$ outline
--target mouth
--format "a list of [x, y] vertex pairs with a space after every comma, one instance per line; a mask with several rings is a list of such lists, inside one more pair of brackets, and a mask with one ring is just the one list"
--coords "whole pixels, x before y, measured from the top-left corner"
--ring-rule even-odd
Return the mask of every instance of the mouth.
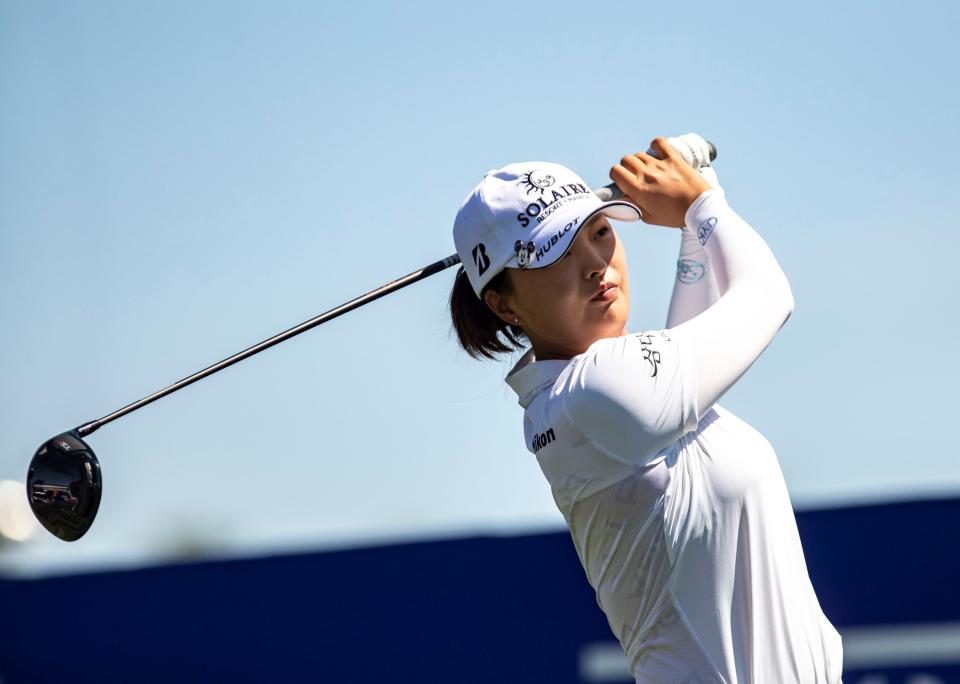
[[590, 301], [611, 301], [616, 298], [620, 288], [615, 284], [610, 283], [602, 286], [593, 296]]

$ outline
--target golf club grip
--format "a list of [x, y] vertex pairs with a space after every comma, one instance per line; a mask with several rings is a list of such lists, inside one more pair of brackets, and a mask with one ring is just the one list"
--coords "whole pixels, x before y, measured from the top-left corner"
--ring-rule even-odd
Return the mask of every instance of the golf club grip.
[[594, 191], [594, 194], [602, 201], [607, 202], [619, 199], [624, 195], [623, 193], [615, 183], [611, 183]]
[[[611, 183], [594, 191], [594, 194], [598, 196], [602, 201], [611, 201], [623, 197], [623, 193], [615, 183]], [[717, 155], [716, 147], [710, 141], [706, 141], [709, 149], [709, 153], [710, 161], [715, 160]]]

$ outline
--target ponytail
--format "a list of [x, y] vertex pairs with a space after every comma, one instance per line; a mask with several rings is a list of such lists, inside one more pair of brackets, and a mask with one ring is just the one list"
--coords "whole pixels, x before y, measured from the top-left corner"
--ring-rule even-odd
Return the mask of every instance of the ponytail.
[[[449, 303], [452, 322], [462, 348], [474, 359], [486, 358], [494, 360], [495, 354], [512, 352], [524, 348], [522, 341], [528, 339], [521, 328], [505, 322], [491, 310], [482, 298], [478, 298], [469, 282], [462, 265], [457, 272], [450, 296]], [[502, 294], [510, 294], [512, 290], [510, 281], [507, 275], [508, 268], [504, 268], [483, 289], [491, 288]]]

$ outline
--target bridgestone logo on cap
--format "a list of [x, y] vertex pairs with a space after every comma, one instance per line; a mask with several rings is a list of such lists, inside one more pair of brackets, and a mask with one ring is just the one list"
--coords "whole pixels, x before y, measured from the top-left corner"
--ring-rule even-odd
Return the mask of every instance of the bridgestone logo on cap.
[[478, 270], [478, 275], [482, 276], [487, 269], [489, 268], [491, 261], [485, 250], [485, 245], [482, 243], [478, 243], [472, 250], [473, 259]]

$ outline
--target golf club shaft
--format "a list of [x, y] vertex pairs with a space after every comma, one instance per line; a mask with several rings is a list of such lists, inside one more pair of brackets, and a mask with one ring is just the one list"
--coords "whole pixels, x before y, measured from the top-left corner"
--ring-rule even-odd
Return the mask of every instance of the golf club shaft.
[[260, 352], [363, 305], [443, 270], [460, 262], [460, 256], [453, 254], [371, 291], [276, 335], [206, 368], [148, 396], [124, 407], [97, 420], [79, 426], [75, 430], [80, 437], [88, 435], [104, 425], [153, 402], [165, 396]]
[[[75, 433], [82, 438], [112, 421], [136, 410], [180, 389], [271, 347], [363, 305], [432, 275], [461, 262], [460, 256], [456, 253], [384, 285], [261, 342], [181, 380], [144, 398], [130, 404], [97, 420], [86, 423], [74, 429]], [[607, 201], [621, 197], [623, 193], [612, 183], [594, 192], [601, 200]], [[712, 160], [716, 155], [716, 149], [710, 143], [710, 156]]]

